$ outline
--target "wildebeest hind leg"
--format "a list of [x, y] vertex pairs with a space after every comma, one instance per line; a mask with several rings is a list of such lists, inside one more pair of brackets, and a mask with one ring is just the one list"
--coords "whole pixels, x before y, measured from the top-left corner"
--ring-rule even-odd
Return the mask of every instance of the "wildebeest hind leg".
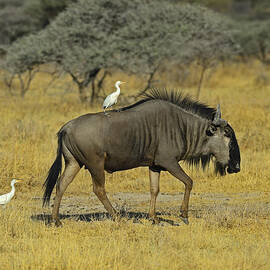
[[93, 191], [100, 201], [101, 201], [105, 208], [111, 216], [115, 219], [117, 215], [117, 212], [113, 207], [108, 198], [106, 194], [105, 187], [105, 181], [104, 164], [104, 160], [99, 159], [101, 160], [95, 160], [95, 162], [93, 162], [95, 166], [96, 167], [91, 167], [89, 170], [91, 174], [93, 183]]
[[156, 204], [156, 200], [159, 192], [159, 186], [160, 172], [154, 171], [153, 171], [149, 168], [150, 187], [150, 192], [151, 196], [149, 212], [149, 217], [153, 222], [155, 224], [159, 223], [159, 219], [157, 218], [155, 208]]
[[72, 181], [79, 171], [80, 167], [78, 163], [67, 149], [63, 145], [63, 151], [65, 162], [65, 168], [63, 173], [59, 179], [57, 183], [56, 190], [56, 194], [54, 202], [54, 204], [52, 212], [52, 218], [55, 223], [56, 226], [61, 226], [61, 223], [59, 217], [59, 209], [62, 197], [65, 191], [68, 186]]

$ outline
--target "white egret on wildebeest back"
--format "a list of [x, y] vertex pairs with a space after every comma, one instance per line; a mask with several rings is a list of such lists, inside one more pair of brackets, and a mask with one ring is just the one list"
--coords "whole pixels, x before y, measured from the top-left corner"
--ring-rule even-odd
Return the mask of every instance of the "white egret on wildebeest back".
[[117, 103], [117, 99], [120, 94], [120, 89], [119, 85], [124, 83], [126, 82], [118, 81], [115, 84], [115, 86], [117, 90], [109, 95], [108, 95], [104, 101], [103, 106], [104, 112], [105, 114], [105, 110], [110, 107]]

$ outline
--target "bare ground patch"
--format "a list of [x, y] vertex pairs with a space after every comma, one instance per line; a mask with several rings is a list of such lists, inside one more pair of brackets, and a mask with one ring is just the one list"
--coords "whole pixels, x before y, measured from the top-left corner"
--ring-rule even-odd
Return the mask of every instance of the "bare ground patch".
[[[253, 192], [251, 193], [236, 193], [232, 194], [210, 193], [192, 193], [191, 198], [189, 215], [191, 222], [196, 222], [196, 219], [204, 219], [209, 225], [218, 226], [229, 228], [234, 226], [243, 225], [243, 222], [247, 224], [252, 221], [263, 221], [270, 224], [270, 197], [268, 192]], [[60, 211], [62, 219], [74, 219], [80, 221], [90, 222], [99, 221], [110, 219], [103, 206], [92, 192], [89, 196], [65, 196], [62, 201]], [[138, 222], [142, 220], [148, 219], [148, 209], [150, 196], [149, 193], [121, 193], [107, 194], [115, 208], [120, 212], [122, 217]], [[158, 196], [157, 203], [157, 213], [163, 224], [178, 225], [179, 208], [183, 198], [183, 193], [171, 194], [162, 193]], [[42, 220], [49, 221], [50, 215], [50, 208], [44, 211], [37, 213], [32, 216], [32, 220]], [[41, 198], [32, 198], [32, 204], [40, 204]]]

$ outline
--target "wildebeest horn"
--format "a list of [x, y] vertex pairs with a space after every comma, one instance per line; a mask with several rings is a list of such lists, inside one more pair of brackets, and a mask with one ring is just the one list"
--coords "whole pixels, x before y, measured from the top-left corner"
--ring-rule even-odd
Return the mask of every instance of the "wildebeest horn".
[[221, 118], [220, 104], [218, 104], [217, 107], [213, 122], [215, 124], [217, 124]]
[[217, 107], [215, 115], [213, 120], [213, 124], [216, 125], [225, 126], [227, 125], [227, 121], [223, 119], [221, 119], [221, 115], [220, 104], [218, 104]]

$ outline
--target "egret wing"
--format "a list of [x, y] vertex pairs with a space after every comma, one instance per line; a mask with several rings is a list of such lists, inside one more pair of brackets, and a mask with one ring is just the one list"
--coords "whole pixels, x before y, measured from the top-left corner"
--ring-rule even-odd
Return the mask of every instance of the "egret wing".
[[112, 103], [113, 95], [114, 94], [112, 94], [108, 95], [105, 99], [103, 104], [103, 108], [107, 108], [113, 105], [114, 103], [113, 101]]
[[0, 204], [6, 204], [8, 202], [9, 196], [8, 195], [10, 194], [3, 194], [5, 195], [1, 195], [0, 198]]

